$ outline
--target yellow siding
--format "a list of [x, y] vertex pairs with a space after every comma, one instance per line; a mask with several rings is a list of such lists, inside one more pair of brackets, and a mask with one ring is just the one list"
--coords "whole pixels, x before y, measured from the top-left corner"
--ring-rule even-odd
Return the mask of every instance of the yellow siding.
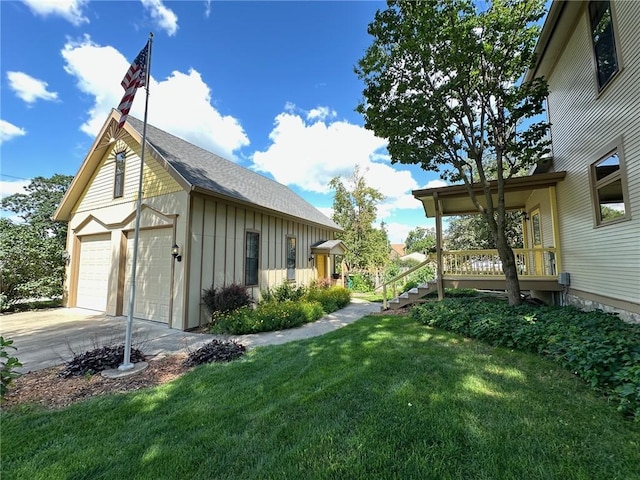
[[[553, 229], [548, 189], [544, 189], [533, 191], [528, 199], [526, 205], [526, 211], [530, 213], [533, 208], [540, 208], [541, 231], [542, 237], [542, 246], [546, 248], [555, 247], [553, 243]], [[532, 234], [531, 219], [529, 219], [527, 225], [528, 245], [532, 246]]]
[[259, 285], [251, 290], [254, 297], [258, 298], [261, 290], [279, 285], [286, 281], [286, 238], [288, 234], [297, 238], [296, 265], [296, 284], [309, 284], [315, 277], [313, 266], [308, 260], [311, 245], [321, 240], [329, 240], [334, 238], [334, 233], [330, 230], [260, 212], [244, 206], [227, 203], [216, 199], [194, 196], [192, 200], [190, 227], [189, 284], [188, 328], [198, 326], [199, 322], [206, 321], [201, 299], [202, 290], [214, 285], [218, 287], [235, 283], [244, 284], [245, 236], [246, 231], [257, 231], [260, 235]]
[[[557, 186], [560, 236], [563, 258], [563, 269], [571, 273], [572, 288], [635, 303], [640, 300], [640, 158], [640, 87], [640, 10], [635, 2], [614, 2], [619, 54], [624, 68], [600, 95], [597, 89], [587, 11], [583, 8], [572, 35], [548, 78], [550, 89], [549, 104], [555, 171], [568, 171], [566, 179]], [[631, 216], [631, 220], [596, 228], [590, 190], [589, 165], [599, 158], [599, 151], [620, 137], [625, 156]]]
[[[131, 202], [137, 198], [140, 166], [140, 158], [137, 144], [133, 150], [124, 141], [120, 140], [114, 146], [102, 159], [88, 185], [74, 209], [73, 213], [83, 212], [109, 206]], [[145, 160], [143, 180], [143, 198], [150, 198], [177, 192], [183, 189], [160, 164], [149, 155], [145, 155]], [[115, 170], [115, 152], [126, 150], [124, 182], [124, 189], [123, 196], [119, 198], [113, 198]]]

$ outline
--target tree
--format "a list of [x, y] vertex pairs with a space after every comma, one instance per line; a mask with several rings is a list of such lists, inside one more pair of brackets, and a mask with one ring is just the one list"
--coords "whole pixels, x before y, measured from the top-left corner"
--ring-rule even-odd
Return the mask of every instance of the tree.
[[435, 247], [435, 230], [421, 227], [417, 227], [409, 232], [405, 241], [405, 249], [407, 253], [417, 252], [424, 253]]
[[[380, 137], [388, 139], [388, 149], [393, 162], [421, 165], [424, 170], [440, 171], [443, 178], [452, 182], [463, 182], [476, 209], [484, 216], [502, 261], [510, 304], [521, 303], [515, 257], [506, 237], [505, 180], [537, 161], [549, 151], [546, 136], [548, 124], [535, 118], [541, 114], [548, 89], [546, 82], [539, 78], [525, 84], [521, 81], [527, 69], [534, 65], [534, 48], [539, 29], [535, 22], [544, 14], [544, 0], [494, 0], [485, 10], [480, 7], [486, 3], [472, 0], [444, 0], [420, 1], [399, 0], [388, 2], [388, 9], [377, 12], [367, 31], [375, 38], [357, 64], [356, 73], [364, 82], [364, 101], [357, 106], [365, 119], [365, 126]], [[488, 158], [495, 159], [495, 171], [492, 175], [484, 169]], [[490, 187], [492, 176], [497, 180], [497, 194], [495, 202]], [[482, 188], [482, 200], [473, 191], [478, 182]]]
[[[495, 240], [483, 215], [463, 215], [461, 216], [451, 217], [447, 230], [445, 240], [448, 249], [455, 250], [495, 249], [496, 245]], [[508, 243], [512, 248], [523, 248], [522, 218], [520, 212], [511, 211], [506, 213], [505, 235]]]
[[347, 178], [345, 183], [340, 177], [334, 177], [329, 184], [330, 188], [334, 190], [333, 214], [332, 219], [345, 231], [337, 237], [344, 242], [348, 250], [345, 256], [345, 262], [349, 270], [365, 270], [376, 275], [389, 260], [390, 246], [385, 226], [383, 223], [379, 229], [374, 227], [376, 219], [377, 208], [376, 204], [384, 198], [382, 194], [374, 188], [367, 186], [365, 180], [357, 166], [351, 176]]
[[0, 219], [0, 265], [2, 269], [0, 307], [4, 308], [14, 302], [23, 299], [44, 297], [49, 298], [61, 296], [65, 263], [63, 256], [66, 243], [67, 224], [63, 222], [54, 222], [51, 218], [61, 199], [74, 177], [62, 175], [55, 175], [50, 178], [35, 177], [25, 189], [28, 193], [24, 194], [15, 194], [2, 199], [0, 206], [5, 210], [13, 212], [23, 219], [24, 223], [16, 224], [7, 218]]

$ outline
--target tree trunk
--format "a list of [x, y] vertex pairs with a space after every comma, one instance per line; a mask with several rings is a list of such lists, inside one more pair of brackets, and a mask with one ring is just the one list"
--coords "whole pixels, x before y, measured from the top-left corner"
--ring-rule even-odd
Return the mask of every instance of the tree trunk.
[[506, 286], [508, 297], [508, 301], [510, 305], [520, 305], [521, 303], [520, 288], [515, 257], [513, 250], [508, 244], [503, 231], [501, 236], [499, 233], [496, 240], [498, 252], [502, 262], [502, 266], [506, 281]]

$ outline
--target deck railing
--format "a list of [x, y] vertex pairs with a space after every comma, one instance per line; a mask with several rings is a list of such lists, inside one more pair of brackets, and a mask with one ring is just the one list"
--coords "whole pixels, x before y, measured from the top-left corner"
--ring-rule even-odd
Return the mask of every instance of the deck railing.
[[[455, 250], [442, 252], [443, 264], [443, 275], [494, 276], [503, 276], [502, 263], [497, 250], [489, 249], [486, 250]], [[529, 249], [514, 249], [517, 268], [519, 276], [556, 276], [555, 253], [556, 248], [531, 248]]]

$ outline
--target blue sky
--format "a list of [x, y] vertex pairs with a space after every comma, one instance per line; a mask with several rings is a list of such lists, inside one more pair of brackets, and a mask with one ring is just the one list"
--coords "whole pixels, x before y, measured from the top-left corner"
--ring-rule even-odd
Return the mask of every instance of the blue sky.
[[[392, 165], [385, 149], [386, 142], [363, 128], [363, 118], [354, 110], [362, 97], [362, 83], [352, 70], [371, 41], [366, 29], [376, 10], [385, 8], [385, 2], [355, 1], [281, 2], [160, 1], [25, 0], [0, 2], [1, 58], [0, 123], [2, 195], [21, 192], [29, 178], [57, 173], [75, 175], [111, 109], [117, 107], [123, 93], [120, 83], [129, 65], [146, 42], [150, 31], [154, 33], [150, 81], [149, 123], [289, 186], [329, 216], [333, 197], [327, 185], [331, 177], [349, 175], [357, 164], [365, 172], [368, 184], [380, 190], [387, 198], [379, 207], [378, 218], [387, 224], [391, 243], [402, 243], [411, 228], [434, 225], [425, 217], [420, 203], [410, 195], [413, 189], [444, 184], [435, 173], [404, 165]], [[130, 114], [143, 119], [145, 93], [139, 90]]]

